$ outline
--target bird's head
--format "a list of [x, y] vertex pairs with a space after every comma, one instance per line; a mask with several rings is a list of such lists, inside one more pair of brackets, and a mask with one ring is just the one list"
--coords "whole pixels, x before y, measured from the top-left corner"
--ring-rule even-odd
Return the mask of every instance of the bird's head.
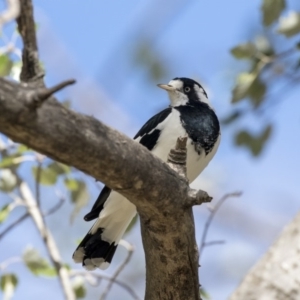
[[171, 103], [173, 107], [182, 105], [191, 104], [198, 102], [203, 102], [209, 104], [207, 95], [205, 91], [201, 85], [197, 82], [192, 79], [181, 77], [183, 78], [175, 78], [171, 80], [168, 84], [158, 84], [158, 87], [162, 88], [168, 92]]

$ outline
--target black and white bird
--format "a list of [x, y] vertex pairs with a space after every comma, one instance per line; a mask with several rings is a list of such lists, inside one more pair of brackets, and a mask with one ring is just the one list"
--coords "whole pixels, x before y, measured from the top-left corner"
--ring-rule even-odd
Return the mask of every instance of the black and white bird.
[[[171, 148], [175, 146], [178, 137], [188, 136], [187, 145], [187, 176], [190, 182], [194, 181], [197, 176], [203, 171], [215, 154], [218, 148], [220, 141], [220, 128], [218, 119], [208, 100], [207, 94], [201, 85], [192, 79], [186, 78], [175, 78], [167, 84], [159, 84], [158, 86], [167, 91], [170, 99], [171, 105], [167, 108], [152, 117], [139, 131], [133, 139], [147, 148], [155, 155], [164, 161], [166, 161]], [[119, 242], [131, 221], [137, 213], [136, 208], [133, 204], [120, 194], [112, 190], [105, 185], [91, 210], [84, 218], [87, 222], [96, 219], [95, 223], [76, 249], [73, 255], [73, 260], [77, 263], [81, 263], [88, 270], [94, 270], [95, 268], [106, 269], [110, 264]]]

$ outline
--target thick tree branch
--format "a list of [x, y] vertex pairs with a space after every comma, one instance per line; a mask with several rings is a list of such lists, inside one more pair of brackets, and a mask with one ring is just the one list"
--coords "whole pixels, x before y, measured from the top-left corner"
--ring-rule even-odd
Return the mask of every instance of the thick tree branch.
[[11, 82], [5, 79], [0, 79], [0, 131], [15, 141], [20, 142], [56, 160], [75, 167], [101, 181], [122, 194], [135, 204], [140, 214], [143, 240], [146, 257], [146, 299], [169, 299], [199, 299], [198, 258], [198, 254], [195, 238], [193, 214], [188, 202], [191, 206], [189, 195], [190, 188], [186, 179], [178, 174], [159, 159], [155, 157], [144, 147], [93, 118], [79, 114], [66, 108], [51, 97], [38, 108], [33, 110], [28, 107], [27, 100], [28, 93], [35, 93], [30, 87]]
[[38, 109], [33, 110], [28, 107], [28, 100], [36, 90], [25, 85], [12, 82], [6, 79], [0, 78], [0, 131], [15, 141], [26, 144], [33, 149], [65, 164], [71, 165], [101, 181], [130, 199], [137, 207], [147, 206], [151, 207], [151, 211], [157, 213], [169, 205], [182, 207], [189, 188], [185, 180], [159, 159], [155, 157], [144, 147], [116, 131], [106, 126], [92, 117], [82, 115], [68, 109], [51, 97]]
[[34, 21], [34, 15], [32, 1], [30, 0], [21, 0], [20, 3], [21, 7], [21, 11], [20, 15], [17, 19], [18, 29], [21, 35], [23, 41], [23, 45], [22, 58], [23, 64], [20, 79], [23, 82], [33, 82], [38, 86], [43, 86], [43, 81], [44, 73], [40, 65], [38, 51], [36, 35], [36, 25]]
[[[21, 0], [21, 14], [17, 21], [23, 41], [23, 65], [21, 75], [21, 81], [27, 84], [19, 84], [0, 78], [0, 131], [10, 138], [63, 163], [73, 166], [103, 182], [111, 188], [119, 192], [136, 205], [141, 219], [142, 235], [146, 258], [146, 300], [162, 299], [174, 299], [199, 300], [198, 253], [195, 240], [194, 223], [191, 205], [211, 200], [208, 196], [190, 191], [186, 176], [186, 139], [178, 139], [176, 148], [170, 153], [169, 166], [153, 155], [144, 147], [93, 118], [79, 114], [64, 107], [50, 95], [67, 84], [61, 84], [51, 89], [44, 88], [43, 75], [39, 63], [32, 4], [31, 0]], [[66, 275], [61, 267], [56, 251], [49, 251], [54, 246], [50, 235], [45, 233], [42, 216], [37, 208], [31, 207], [30, 213], [45, 241], [52, 259], [56, 266], [67, 297], [71, 297], [71, 292], [66, 284]], [[23, 193], [26, 190], [23, 183]]]

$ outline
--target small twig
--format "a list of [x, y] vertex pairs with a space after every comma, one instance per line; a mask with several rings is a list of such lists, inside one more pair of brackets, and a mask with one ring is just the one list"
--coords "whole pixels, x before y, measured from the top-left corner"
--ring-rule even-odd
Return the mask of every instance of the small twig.
[[224, 240], [219, 240], [219, 241], [217, 240], [215, 241], [205, 242], [204, 245], [204, 247], [212, 246], [215, 245], [219, 245], [224, 244], [227, 242]]
[[124, 240], [120, 240], [119, 244], [126, 248], [127, 252], [127, 255], [125, 259], [121, 265], [118, 268], [113, 275], [106, 288], [100, 297], [100, 300], [105, 300], [108, 294], [111, 289], [113, 284], [116, 280], [117, 278], [124, 268], [129, 262], [132, 256], [134, 249], [132, 245]]
[[23, 261], [21, 257], [13, 257], [9, 258], [1, 263], [0, 266], [0, 270], [2, 271], [8, 267], [10, 265], [16, 263], [21, 262]]
[[64, 204], [65, 200], [66, 199], [60, 198], [58, 203], [53, 206], [53, 207], [48, 210], [49, 211], [44, 212], [43, 216], [46, 217], [44, 216], [48, 216], [54, 213]]
[[207, 245], [206, 240], [209, 228], [215, 215], [224, 202], [229, 198], [233, 197], [237, 197], [241, 196], [242, 193], [240, 192], [233, 192], [235, 193], [230, 193], [223, 196], [217, 203], [214, 208], [210, 210], [210, 214], [206, 222], [205, 223], [204, 227], [200, 244], [199, 249], [199, 260], [200, 262], [201, 255], [205, 246]]
[[36, 204], [36, 201], [33, 196], [26, 182], [21, 182], [19, 187], [21, 195], [28, 209], [28, 212], [32, 218], [36, 227], [44, 242], [49, 255], [53, 265], [57, 272], [60, 283], [62, 287], [65, 299], [70, 300], [75, 300], [75, 296], [70, 281], [69, 277], [69, 273], [67, 269], [61, 261], [61, 257], [54, 239], [51, 233], [47, 227], [44, 221], [43, 216], [39, 208]]
[[36, 180], [35, 178], [35, 194], [36, 202], [39, 208], [40, 206], [40, 183], [42, 171], [42, 159], [37, 155], [36, 159], [37, 161]]
[[188, 193], [188, 197], [185, 202], [185, 206], [190, 207], [195, 205], [199, 205], [205, 203], [211, 202], [213, 198], [207, 194], [207, 192], [200, 190], [190, 189]]
[[23, 215], [18, 219], [9, 225], [5, 230], [0, 233], [0, 240], [10, 231], [16, 226], [23, 221], [28, 217], [30, 216], [28, 215], [30, 214], [26, 213]]
[[9, 22], [15, 19], [19, 16], [20, 12], [20, 1], [18, 0], [6, 0], [7, 4], [7, 10], [3, 11], [0, 15], [0, 31], [1, 31], [4, 24]]
[[[106, 275], [99, 274], [97, 273], [91, 273], [86, 271], [76, 270], [70, 270], [70, 275], [71, 277], [75, 276], [80, 275], [86, 278], [92, 276], [96, 278], [100, 281], [102, 280], [106, 280], [111, 281], [112, 279], [112, 278]], [[115, 283], [124, 289], [131, 295], [133, 299], [137, 300], [141, 300], [140, 299], [134, 290], [128, 285], [117, 279], [115, 279], [114, 282]]]
[[62, 82], [50, 88], [43, 87], [41, 88], [35, 89], [32, 91], [28, 92], [27, 91], [25, 96], [27, 101], [27, 105], [32, 108], [37, 108], [43, 104], [48, 98], [56, 92], [59, 91], [69, 85], [73, 85], [76, 81], [74, 79], [70, 79]]

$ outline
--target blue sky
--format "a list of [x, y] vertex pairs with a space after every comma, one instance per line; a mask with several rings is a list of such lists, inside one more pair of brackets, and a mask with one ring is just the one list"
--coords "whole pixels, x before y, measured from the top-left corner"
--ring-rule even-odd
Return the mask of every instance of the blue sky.
[[[189, 1], [177, 0], [153, 1], [93, 1], [55, 0], [49, 1], [35, 0], [36, 14], [39, 27], [38, 33], [41, 59], [47, 71], [46, 82], [51, 85], [63, 79], [76, 78], [78, 83], [57, 95], [62, 99], [71, 99], [73, 109], [92, 115], [127, 134], [132, 136], [146, 120], [159, 110], [168, 105], [167, 95], [155, 87], [156, 82], [149, 76], [148, 70], [134, 64], [134, 51], [141, 40], [151, 42], [152, 48], [167, 69], [162, 80], [166, 82], [175, 77], [181, 76], [197, 78], [206, 88], [218, 115], [222, 118], [233, 109], [230, 99], [235, 74], [243, 68], [243, 64], [235, 63], [228, 50], [237, 44], [245, 41], [260, 29], [260, 1], [217, 0]], [[275, 122], [275, 130], [271, 140], [260, 157], [254, 159], [246, 150], [234, 147], [232, 133], [241, 127], [258, 128], [265, 120], [248, 116], [242, 123], [223, 129], [221, 146], [214, 160], [194, 184], [205, 189], [217, 199], [225, 193], [239, 190], [244, 192], [241, 198], [228, 200], [219, 212], [211, 228], [209, 239], [227, 240], [225, 245], [207, 248], [204, 253], [200, 273], [201, 283], [214, 300], [224, 300], [236, 286], [250, 267], [266, 250], [279, 233], [283, 226], [291, 220], [300, 208], [298, 183], [300, 162], [298, 158], [300, 145], [295, 136], [300, 126], [299, 117], [299, 104], [295, 92], [287, 95], [284, 102], [269, 110], [266, 118]], [[89, 229], [90, 225], [83, 222], [81, 217], [88, 209], [87, 207], [70, 227], [68, 222], [70, 205], [66, 204], [58, 214], [49, 218], [48, 222], [58, 241], [64, 259], [69, 262], [77, 239]], [[14, 299], [39, 299], [42, 292], [44, 299], [63, 299], [56, 280], [36, 279], [19, 264], [10, 268], [20, 274], [20, 283]], [[138, 225], [126, 239], [137, 247], [132, 260], [120, 278], [131, 283], [142, 298], [144, 285], [144, 261]], [[9, 247], [0, 254], [0, 261], [12, 255], [18, 255], [27, 244], [34, 244], [43, 254], [43, 247], [28, 221], [2, 242]], [[206, 207], [195, 207], [197, 237], [201, 236], [204, 221], [208, 214]], [[131, 299], [117, 288], [111, 294], [109, 299]], [[92, 179], [88, 178], [91, 196], [89, 208], [98, 191]], [[54, 193], [52, 189], [43, 189], [44, 196], [49, 207]], [[103, 286], [91, 288], [87, 300], [100, 293]], [[124, 249], [120, 249], [115, 258], [116, 265], [125, 255]], [[29, 290], [28, 285], [37, 285]]]

